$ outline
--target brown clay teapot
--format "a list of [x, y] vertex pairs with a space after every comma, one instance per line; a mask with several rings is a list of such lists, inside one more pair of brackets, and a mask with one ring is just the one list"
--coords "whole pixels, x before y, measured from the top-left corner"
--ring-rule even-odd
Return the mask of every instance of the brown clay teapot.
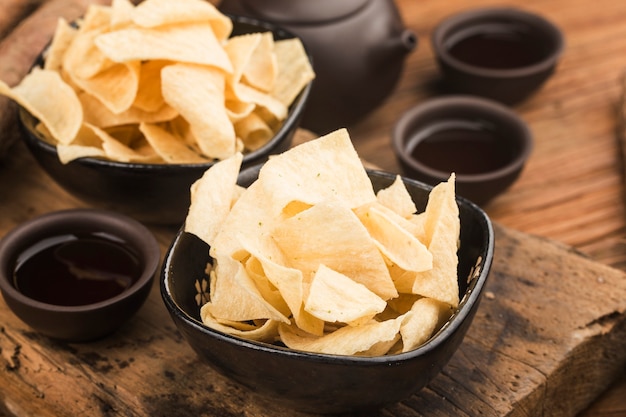
[[311, 55], [316, 76], [301, 125], [320, 134], [354, 123], [376, 107], [390, 94], [401, 74], [405, 58], [417, 45], [417, 36], [405, 27], [393, 0], [222, 0], [218, 7], [223, 13], [252, 17], [274, 23], [300, 37]]

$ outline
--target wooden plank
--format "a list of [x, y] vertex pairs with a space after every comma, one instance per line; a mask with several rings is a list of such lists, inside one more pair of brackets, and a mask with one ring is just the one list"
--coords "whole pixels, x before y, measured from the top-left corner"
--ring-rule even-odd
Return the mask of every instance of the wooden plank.
[[[562, 245], [497, 226], [496, 262], [487, 287], [487, 295], [463, 344], [444, 371], [424, 390], [405, 401], [371, 414], [382, 416], [462, 415], [511, 416], [541, 415], [570, 416], [581, 410], [615, 378], [616, 366], [626, 360], [626, 300], [618, 295], [626, 290], [624, 273], [596, 263]], [[257, 399], [202, 364], [182, 339], [165, 310], [155, 285], [147, 303], [135, 318], [114, 335], [98, 342], [75, 344], [52, 341], [32, 331], [14, 316], [4, 303], [0, 304], [0, 400], [1, 408], [16, 415], [67, 416], [83, 413], [90, 415], [120, 414], [141, 416], [212, 415], [298, 416], [294, 412]], [[175, 230], [154, 229], [164, 249]], [[0, 217], [15, 209], [12, 203], [1, 206]], [[41, 176], [35, 168], [26, 177]], [[53, 187], [48, 198], [58, 201]], [[0, 179], [6, 179], [6, 169]]]

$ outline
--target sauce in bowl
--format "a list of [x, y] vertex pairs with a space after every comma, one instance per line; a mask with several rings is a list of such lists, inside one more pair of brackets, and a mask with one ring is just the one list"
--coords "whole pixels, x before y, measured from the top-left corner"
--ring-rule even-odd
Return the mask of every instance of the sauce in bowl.
[[95, 233], [84, 235], [69, 234], [46, 238], [28, 248], [18, 256], [14, 274], [14, 284], [17, 290], [28, 297], [41, 302], [63, 306], [72, 306], [85, 305], [100, 302], [120, 294], [138, 280], [142, 273], [142, 266], [138, 257], [121, 241], [111, 236]]
[[488, 25], [479, 25], [469, 30], [461, 31], [450, 39], [447, 43], [447, 47], [451, 56], [461, 61], [474, 66], [493, 69], [510, 69], [526, 67], [537, 63], [546, 58], [547, 54], [540, 40], [530, 34], [530, 30], [511, 24], [492, 24]]
[[450, 119], [435, 122], [425, 127], [414, 135], [407, 143], [407, 150], [413, 159], [436, 170], [446, 173], [454, 172], [458, 174], [480, 174], [497, 170], [511, 162], [514, 157], [508, 143], [501, 139], [495, 129], [485, 121], [473, 120]]

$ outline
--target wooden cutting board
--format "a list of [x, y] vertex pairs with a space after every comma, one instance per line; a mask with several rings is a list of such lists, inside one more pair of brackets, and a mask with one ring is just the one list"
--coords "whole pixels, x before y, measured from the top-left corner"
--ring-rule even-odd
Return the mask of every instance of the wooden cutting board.
[[[371, 412], [371, 416], [573, 416], [588, 405], [616, 378], [626, 362], [626, 299], [617, 295], [626, 293], [626, 274], [595, 262], [561, 244], [521, 233], [496, 224], [496, 248], [494, 265], [477, 315], [462, 345], [441, 374], [425, 389], [399, 404]], [[69, 344], [50, 340], [34, 332], [13, 315], [4, 302], [0, 300], [0, 415], [55, 417], [82, 415], [173, 416], [299, 416], [293, 411], [262, 401], [219, 375], [198, 359], [177, 331], [164, 307], [156, 282], [148, 301], [136, 316], [114, 335], [95, 343]], [[44, 212], [83, 205], [56, 186], [34, 163], [20, 144], [0, 171], [0, 237], [20, 222]], [[164, 251], [176, 232], [173, 228], [152, 227]]]

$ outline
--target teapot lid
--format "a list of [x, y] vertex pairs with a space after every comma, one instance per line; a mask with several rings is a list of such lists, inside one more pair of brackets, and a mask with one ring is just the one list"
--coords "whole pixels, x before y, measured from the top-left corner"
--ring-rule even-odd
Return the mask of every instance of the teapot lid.
[[253, 12], [257, 17], [280, 23], [302, 24], [319, 23], [343, 18], [356, 12], [367, 4], [370, 0], [272, 0], [242, 0], [242, 3], [246, 9]]

